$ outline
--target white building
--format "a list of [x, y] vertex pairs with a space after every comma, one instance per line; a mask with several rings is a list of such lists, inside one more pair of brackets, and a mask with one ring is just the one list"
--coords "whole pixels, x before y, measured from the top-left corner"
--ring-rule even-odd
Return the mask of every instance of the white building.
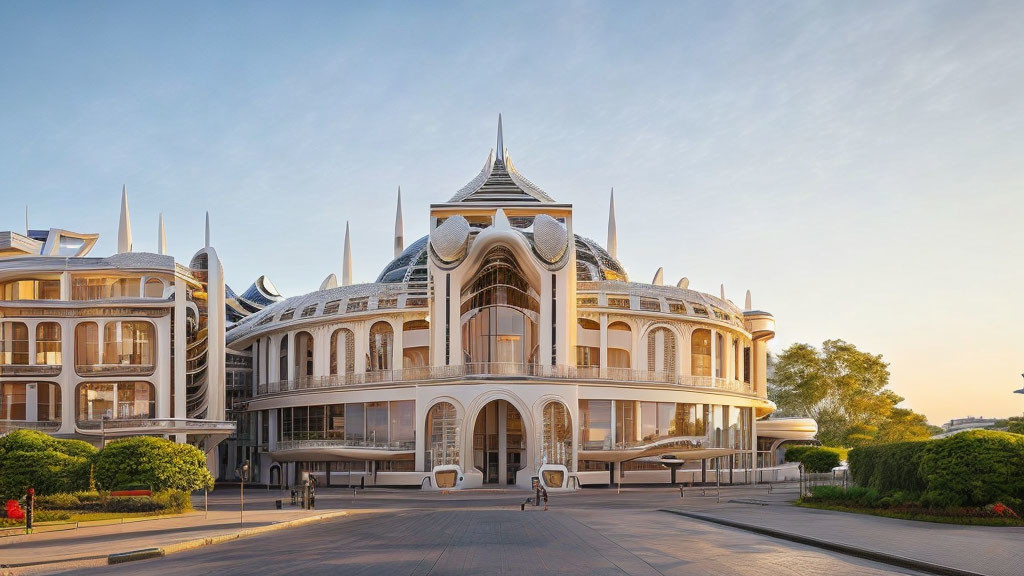
[[[612, 202], [606, 247], [575, 233], [572, 205], [559, 203], [519, 173], [504, 147], [499, 117], [497, 156], [490, 155], [480, 173], [446, 202], [430, 206], [430, 234], [405, 247], [400, 200], [395, 235], [395, 259], [384, 267], [375, 284], [350, 285], [351, 257], [347, 234], [342, 286], [328, 278], [318, 291], [277, 302], [235, 324], [228, 332], [227, 345], [242, 358], [251, 356], [254, 390], [245, 407], [252, 419], [256, 481], [292, 485], [305, 470], [328, 482], [466, 488], [492, 484], [528, 487], [535, 476], [551, 488], [614, 482], [664, 482], [701, 477], [709, 467], [731, 464], [739, 472], [757, 467], [757, 422], [775, 409], [766, 397], [766, 344], [774, 335], [773, 315], [751, 308], [748, 292], [743, 310], [725, 297], [691, 290], [687, 279], [665, 286], [660, 269], [651, 283], [631, 282], [615, 255], [617, 241]], [[812, 437], [805, 422], [797, 435]]]
[[[0, 434], [19, 428], [33, 428], [64, 437], [76, 437], [96, 443], [127, 435], [160, 435], [195, 443], [209, 453], [221, 439], [234, 431], [234, 423], [225, 420], [225, 295], [223, 267], [208, 240], [186, 267], [167, 254], [162, 216], [158, 236], [158, 253], [133, 252], [127, 196], [123, 191], [117, 254], [103, 258], [89, 255], [99, 236], [56, 229], [0, 233]], [[216, 472], [216, 459], [211, 459], [211, 468]]]

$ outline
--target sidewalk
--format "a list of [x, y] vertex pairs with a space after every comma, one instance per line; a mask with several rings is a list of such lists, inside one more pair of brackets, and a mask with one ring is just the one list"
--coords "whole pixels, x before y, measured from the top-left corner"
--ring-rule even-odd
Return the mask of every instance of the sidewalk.
[[746, 503], [728, 502], [738, 498], [724, 490], [720, 505], [712, 498], [691, 498], [681, 500], [680, 505], [663, 508], [669, 512], [681, 512], [692, 517], [720, 520], [756, 530], [769, 529], [783, 534], [812, 539], [839, 546], [852, 547], [968, 572], [996, 576], [1019, 576], [1024, 568], [1024, 527], [1000, 527], [966, 526], [894, 519], [867, 515], [796, 507], [789, 502], [796, 496], [779, 493], [768, 496], [763, 490], [760, 495], [744, 494], [742, 498]]
[[[223, 492], [211, 494], [208, 514], [203, 513], [203, 496], [192, 497], [196, 511], [176, 517], [98, 526], [83, 527], [78, 529], [17, 535], [0, 538], [0, 574], [6, 574], [5, 568], [53, 562], [103, 560], [109, 555], [151, 548], [164, 548], [181, 545], [194, 540], [221, 537], [289, 522], [326, 516], [345, 515], [340, 507], [318, 506], [317, 510], [304, 510], [290, 505], [287, 493], [255, 490], [251, 496], [247, 490], [245, 501], [244, 525], [240, 524], [238, 493]], [[283, 499], [283, 510], [277, 510], [274, 503], [276, 499]]]

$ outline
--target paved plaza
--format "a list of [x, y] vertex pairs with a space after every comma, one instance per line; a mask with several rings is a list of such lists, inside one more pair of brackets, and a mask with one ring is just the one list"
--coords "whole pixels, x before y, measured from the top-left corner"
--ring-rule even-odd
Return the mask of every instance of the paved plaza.
[[[758, 575], [771, 574], [913, 574], [917, 572], [664, 511], [673, 510], [776, 528], [981, 574], [1002, 575], [1018, 574], [1024, 558], [1017, 543], [1024, 539], [1024, 529], [965, 527], [912, 522], [792, 507], [793, 490], [768, 491], [762, 486], [724, 488], [720, 500], [690, 490], [682, 500], [678, 490], [666, 488], [592, 489], [570, 494], [552, 494], [548, 511], [530, 505], [522, 512], [519, 505], [531, 494], [519, 491], [471, 491], [448, 493], [374, 489], [359, 491], [332, 489], [321, 492], [315, 513], [289, 506], [286, 493], [255, 489], [246, 493], [247, 528], [260, 528], [317, 514], [336, 514], [331, 518], [171, 554], [166, 557], [108, 566], [100, 559], [13, 569], [14, 574], [305, 574], [701, 574]], [[174, 520], [0, 539], [0, 562], [95, 556], [167, 545], [237, 532], [237, 493], [225, 487], [212, 496], [209, 518], [197, 513]], [[273, 500], [285, 498], [284, 510], [276, 510]]]

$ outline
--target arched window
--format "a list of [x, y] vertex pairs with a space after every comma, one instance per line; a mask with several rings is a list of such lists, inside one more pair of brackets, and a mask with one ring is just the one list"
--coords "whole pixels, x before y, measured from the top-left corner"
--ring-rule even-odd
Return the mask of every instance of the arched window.
[[501, 363], [536, 364], [538, 359], [537, 326], [539, 315], [538, 290], [531, 286], [509, 248], [499, 246], [492, 249], [485, 257], [480, 269], [463, 290], [461, 310], [462, 338], [464, 358], [466, 363]]
[[330, 363], [330, 375], [336, 375], [340, 373], [346, 374], [350, 374], [354, 373], [354, 335], [352, 331], [346, 328], [342, 328], [334, 331], [331, 336], [330, 347], [331, 352]]
[[573, 432], [571, 416], [565, 405], [556, 401], [551, 401], [546, 404], [543, 409], [542, 419], [543, 423], [541, 449], [541, 457], [546, 463], [566, 465], [571, 472], [572, 469], [572, 436]]
[[441, 465], [459, 464], [459, 457], [457, 432], [458, 428], [456, 408], [450, 402], [439, 402], [431, 407], [426, 418], [425, 464], [429, 469]]
[[153, 385], [147, 382], [125, 382], [101, 383], [87, 382], [77, 386], [77, 410], [76, 419], [79, 425], [98, 426], [99, 421], [105, 417], [109, 419], [149, 419], [155, 416], [155, 390]]
[[76, 325], [75, 330], [75, 363], [76, 369], [80, 374], [89, 372], [91, 368], [100, 365], [100, 346], [98, 326], [95, 322], [83, 322]]
[[35, 363], [38, 365], [56, 365], [58, 366], [62, 364], [61, 344], [61, 327], [58, 323], [52, 322], [40, 322], [36, 328], [36, 356]]
[[429, 322], [425, 320], [414, 320], [403, 323], [403, 369], [426, 367], [430, 365], [429, 354]]
[[663, 327], [652, 329], [648, 334], [647, 350], [648, 352], [648, 370], [670, 374], [675, 374], [676, 341], [675, 334], [670, 330]]
[[579, 318], [577, 322], [577, 367], [600, 367], [600, 326], [598, 322], [584, 318]]
[[144, 296], [147, 298], [154, 298], [158, 299], [163, 297], [164, 289], [164, 283], [159, 279], [155, 278], [151, 278], [146, 281], [144, 291]]
[[692, 332], [691, 340], [691, 374], [694, 376], [711, 376], [711, 332], [707, 329], [699, 329]]
[[392, 356], [394, 344], [394, 339], [393, 330], [389, 322], [380, 321], [372, 325], [369, 334], [369, 358], [367, 364], [367, 371], [373, 371], [388, 370], [392, 369]]
[[608, 345], [608, 367], [627, 369], [631, 367], [632, 345], [632, 332], [630, 326], [622, 321], [610, 323], [607, 331]]
[[29, 343], [28, 329], [26, 324], [21, 322], [0, 322], [0, 365], [29, 365], [28, 347]]
[[121, 365], [144, 366], [152, 367], [154, 363], [154, 326], [148, 322], [126, 321], [113, 321], [107, 323], [104, 330], [103, 365]]
[[294, 360], [295, 370], [294, 374], [297, 379], [304, 378], [308, 378], [313, 376], [313, 364], [314, 340], [311, 334], [303, 331], [299, 332], [295, 335], [295, 356]]

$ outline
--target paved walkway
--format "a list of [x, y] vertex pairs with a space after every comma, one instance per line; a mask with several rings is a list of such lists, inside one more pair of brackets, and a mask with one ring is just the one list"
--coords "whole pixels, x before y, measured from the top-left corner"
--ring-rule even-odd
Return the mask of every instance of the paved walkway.
[[238, 493], [226, 491], [211, 493], [209, 514], [202, 512], [203, 500], [201, 496], [193, 499], [198, 511], [179, 516], [114, 524], [94, 525], [73, 529], [0, 537], [0, 566], [87, 559], [148, 548], [162, 547], [198, 539], [215, 537], [328, 513], [340, 509], [320, 506], [315, 511], [307, 511], [288, 505], [287, 499], [282, 510], [275, 509], [274, 500], [288, 496], [278, 492], [255, 491], [251, 494], [247, 492], [244, 525], [240, 524]]
[[[1000, 527], [966, 526], [894, 519], [867, 515], [796, 507], [787, 502], [795, 497], [795, 493], [777, 492], [770, 497], [765, 491], [748, 490], [744, 493], [723, 492], [721, 505], [709, 498], [686, 498], [666, 507], [760, 527], [767, 527], [797, 535], [875, 551], [991, 576], [1018, 576], [1024, 572], [1024, 527]], [[745, 503], [728, 502], [742, 499]], [[769, 504], [758, 506], [755, 501]]]

